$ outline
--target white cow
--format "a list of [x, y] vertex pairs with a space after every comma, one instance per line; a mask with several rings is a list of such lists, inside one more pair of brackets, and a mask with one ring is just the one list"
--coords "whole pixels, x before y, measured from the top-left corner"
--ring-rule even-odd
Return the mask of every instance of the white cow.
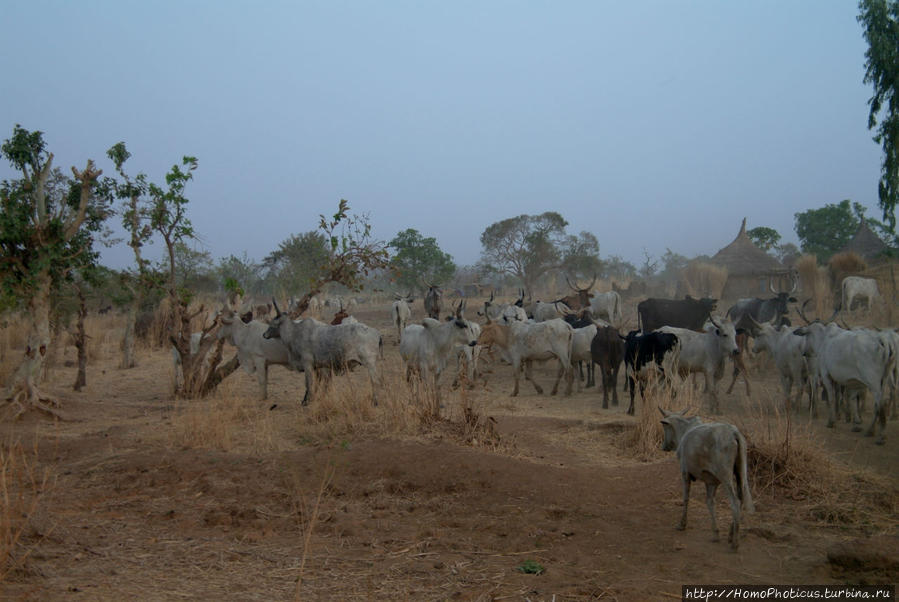
[[728, 539], [733, 550], [739, 549], [739, 525], [742, 511], [753, 512], [754, 508], [748, 478], [746, 440], [735, 426], [724, 423], [703, 423], [698, 416], [685, 417], [683, 412], [669, 412], [659, 408], [663, 416], [664, 439], [662, 449], [668, 451], [676, 450], [680, 466], [683, 488], [683, 512], [676, 529], [685, 530], [687, 523], [687, 515], [691, 481], [698, 480], [705, 482], [707, 491], [706, 500], [711, 517], [713, 537], [716, 542], [718, 537], [714, 498], [718, 486], [722, 484], [728, 497], [733, 517]]
[[470, 322], [456, 318], [443, 322], [430, 318], [424, 318], [421, 325], [417, 324], [408, 325], [403, 331], [400, 344], [400, 354], [405, 362], [407, 382], [411, 380], [413, 374], [418, 374], [423, 381], [432, 383], [436, 392], [439, 396], [438, 384], [440, 376], [459, 345], [474, 347], [477, 340]]
[[622, 317], [621, 301], [619, 293], [612, 291], [604, 293], [596, 293], [591, 300], [590, 307], [594, 316], [598, 318], [604, 316], [612, 324], [620, 324]]
[[852, 387], [863, 385], [871, 392], [874, 399], [874, 415], [871, 423], [865, 432], [865, 436], [874, 436], [878, 421], [881, 426], [880, 437], [875, 439], [876, 444], [885, 443], [886, 409], [883, 400], [884, 389], [888, 384], [893, 365], [892, 346], [874, 331], [862, 330], [845, 330], [833, 323], [826, 324], [817, 321], [796, 330], [797, 334], [807, 337], [806, 354], [814, 356], [813, 366], [818, 380], [826, 390], [830, 406], [830, 411], [827, 426], [833, 427], [839, 402], [837, 385]]
[[290, 368], [288, 349], [280, 338], [266, 339], [262, 336], [268, 328], [267, 324], [254, 320], [246, 324], [230, 311], [224, 311], [218, 318], [222, 325], [219, 330], [218, 339], [225, 339], [238, 349], [238, 359], [240, 364], [248, 374], [256, 374], [262, 400], [267, 398], [267, 374], [269, 365], [280, 365]]
[[740, 353], [736, 341], [736, 332], [733, 322], [726, 318], [719, 322], [712, 320], [703, 333], [687, 329], [665, 326], [657, 330], [673, 334], [679, 339], [675, 357], [678, 371], [683, 377], [691, 373], [701, 372], [705, 375], [706, 392], [710, 397], [710, 408], [713, 413], [718, 412], [717, 383], [723, 376], [725, 363], [725, 359]]
[[561, 377], [565, 375], [567, 384], [566, 395], [570, 395], [572, 391], [571, 353], [572, 349], [573, 328], [562, 319], [553, 319], [542, 322], [514, 322], [510, 324], [489, 323], [483, 326], [481, 336], [477, 339], [480, 345], [496, 344], [502, 351], [503, 356], [512, 364], [515, 382], [512, 396], [518, 396], [520, 372], [524, 362], [525, 378], [532, 382], [538, 394], [542, 394], [543, 390], [531, 377], [531, 364], [533, 360], [546, 360], [555, 357], [560, 363], [559, 371], [551, 393], [556, 394]]
[[288, 349], [290, 365], [296, 369], [305, 372], [306, 392], [303, 399], [303, 406], [318, 393], [315, 389], [315, 378], [335, 373], [342, 373], [358, 365], [364, 365], [368, 371], [372, 390], [371, 395], [372, 404], [377, 406], [377, 390], [380, 383], [377, 364], [382, 342], [380, 333], [375, 329], [355, 321], [338, 325], [326, 325], [310, 317], [293, 322], [287, 314], [283, 314], [275, 303], [276, 315], [263, 335], [265, 339], [280, 338]]
[[866, 302], [866, 308], [870, 310], [872, 302], [879, 297], [879, 293], [876, 280], [854, 276], [846, 276], [842, 282], [842, 309], [846, 311], [850, 311], [852, 307], [852, 303], [855, 298], [860, 297], [865, 298]]
[[534, 308], [534, 322], [542, 322], [560, 318], [573, 312], [566, 304], [559, 301], [546, 303], [548, 302], [537, 301]]
[[[591, 351], [591, 344], [598, 330], [597, 324], [593, 324], [578, 328], [574, 328], [572, 342], [571, 362], [573, 370], [577, 362], [586, 362], [588, 367], [588, 381], [592, 371], [593, 357]], [[577, 389], [579, 393], [582, 390], [581, 379], [577, 377]], [[588, 382], [587, 386], [591, 386], [594, 383]]]
[[807, 360], [805, 356], [806, 338], [793, 333], [793, 328], [783, 327], [776, 328], [769, 323], [760, 323], [754, 323], [757, 329], [753, 349], [756, 353], [767, 350], [771, 355], [779, 374], [786, 401], [789, 406], [793, 384], [797, 387], [795, 406], [798, 410], [800, 406], [803, 390], [808, 390], [810, 406], [812, 413], [816, 411], [812, 401], [812, 391], [809, 380], [809, 372]]
[[391, 313], [392, 321], [397, 329], [398, 339], [401, 339], [403, 331], [411, 319], [411, 309], [409, 305], [414, 302], [414, 298], [408, 294], [404, 297], [394, 294], [396, 300], [392, 303]]

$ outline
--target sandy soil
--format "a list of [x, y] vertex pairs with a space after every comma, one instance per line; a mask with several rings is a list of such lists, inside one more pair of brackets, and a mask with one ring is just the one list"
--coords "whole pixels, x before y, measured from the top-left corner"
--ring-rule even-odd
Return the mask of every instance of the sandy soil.
[[[746, 517], [740, 550], [731, 553], [725, 541], [713, 542], [702, 487], [694, 487], [687, 531], [674, 530], [681, 511], [681, 485], [673, 454], [637, 459], [621, 442], [637, 423], [619, 407], [602, 411], [598, 391], [589, 388], [568, 398], [539, 396], [524, 382], [520, 398], [511, 399], [511, 369], [501, 365], [467, 397], [498, 434], [475, 441], [459, 435], [457, 425], [444, 421], [412, 433], [306, 432], [297, 400], [302, 391], [301, 377], [273, 367], [269, 401], [255, 400], [255, 379], [240, 371], [229, 378], [228, 393], [247, 409], [230, 444], [206, 444], [190, 437], [189, 406], [170, 400], [168, 350], [142, 351], [140, 368], [116, 370], [113, 344], [90, 367], [87, 390], [73, 394], [74, 368], [58, 367], [48, 389], [61, 399], [70, 421], [54, 422], [35, 414], [0, 426], [3, 441], [19, 440], [54, 477], [19, 547], [30, 555], [0, 586], [3, 599], [203, 599], [266, 600], [296, 598], [319, 600], [361, 599], [678, 600], [683, 583], [895, 583], [899, 578], [897, 523], [899, 426], [889, 422], [886, 446], [880, 447], [841, 424], [829, 431], [820, 420], [799, 419], [815, 443], [844, 465], [886, 483], [882, 514], [838, 521], [816, 518], [813, 501], [774, 490], [756, 493], [757, 512]], [[828, 550], [861, 539], [885, 553], [885, 564], [845, 568], [828, 563]], [[387, 381], [398, 387], [401, 365], [385, 307], [358, 311], [358, 317], [384, 331]], [[733, 395], [723, 397], [724, 420], [744, 423], [749, 401], [739, 383]], [[754, 400], [774, 399], [777, 383], [754, 372]], [[458, 416], [459, 392], [448, 392], [443, 415]], [[719, 491], [718, 523], [725, 537], [730, 515]], [[542, 574], [520, 572], [527, 560], [541, 565]], [[539, 378], [548, 385], [554, 366], [538, 369]], [[365, 375], [353, 374], [361, 392], [366, 391]]]

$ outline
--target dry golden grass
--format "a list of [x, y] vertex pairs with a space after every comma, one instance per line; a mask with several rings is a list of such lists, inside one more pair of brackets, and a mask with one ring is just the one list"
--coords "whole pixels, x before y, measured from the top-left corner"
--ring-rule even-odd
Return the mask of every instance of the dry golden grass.
[[820, 426], [805, 420], [800, 420], [793, 410], [788, 411], [772, 398], [756, 397], [749, 404], [746, 418], [738, 425], [749, 443], [748, 462], [753, 490], [774, 499], [788, 499], [801, 504], [801, 511], [807, 519], [827, 524], [856, 526], [870, 530], [895, 529], [899, 524], [899, 491], [889, 480], [870, 471], [854, 467], [850, 468], [839, 461], [819, 443]]
[[814, 317], [823, 315], [832, 305], [832, 292], [830, 286], [830, 276], [827, 266], [818, 266], [816, 256], [812, 254], [804, 254], [797, 260], [796, 265], [799, 274], [802, 294], [807, 298], [812, 299], [811, 308], [806, 314], [813, 312], [814, 316], [810, 315], [808, 317], [814, 319]]
[[41, 509], [56, 483], [56, 476], [51, 469], [40, 467], [37, 458], [37, 449], [27, 449], [17, 440], [0, 445], [0, 586], [11, 580], [17, 572], [22, 571], [28, 558], [42, 538], [50, 534], [52, 527], [40, 535], [37, 541], [30, 537], [34, 518]]

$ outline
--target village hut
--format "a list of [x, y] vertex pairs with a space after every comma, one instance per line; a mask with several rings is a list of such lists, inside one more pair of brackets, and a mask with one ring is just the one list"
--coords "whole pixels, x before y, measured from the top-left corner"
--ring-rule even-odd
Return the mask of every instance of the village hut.
[[876, 265], [888, 261], [889, 247], [869, 227], [866, 220], [862, 219], [858, 230], [850, 241], [839, 253], [853, 252], [859, 255], [869, 265]]
[[781, 264], [778, 260], [755, 245], [746, 233], [746, 219], [744, 217], [739, 233], [732, 243], [722, 249], [710, 259], [711, 263], [727, 269], [728, 277], [721, 296], [726, 299], [733, 299], [747, 297], [761, 297], [770, 296], [771, 288], [777, 291], [789, 291], [793, 285], [793, 271]]

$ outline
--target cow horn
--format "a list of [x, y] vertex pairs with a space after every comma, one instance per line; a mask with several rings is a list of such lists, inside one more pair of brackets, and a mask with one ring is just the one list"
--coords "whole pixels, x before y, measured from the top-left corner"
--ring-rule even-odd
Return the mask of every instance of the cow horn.
[[824, 321], [825, 324], [833, 322], [835, 320], [841, 309], [842, 308], [838, 307], [834, 311], [830, 318], [825, 322]]
[[576, 292], [580, 292], [580, 289], [573, 285], [570, 280], [567, 274], [565, 276], [566, 281], [570, 288]]
[[806, 325], [810, 325], [812, 321], [808, 319], [804, 313], [805, 306], [813, 299], [809, 298], [803, 303], [801, 307], [797, 308], [798, 315], [806, 322]]
[[488, 300], [492, 303], [494, 301], [495, 297], [495, 290], [492, 290], [491, 293], [490, 300]]
[[711, 313], [711, 311], [708, 315], [709, 319], [716, 328], [720, 330], [722, 328], [721, 327], [715, 320]]
[[276, 311], [276, 317], [277, 317], [281, 316], [281, 312], [278, 306], [274, 297], [272, 297], [272, 300], [273, 306]]
[[791, 273], [792, 286], [790, 291], [789, 294], [791, 295], [797, 290], [799, 282], [799, 280], [796, 274], [795, 273]]
[[591, 282], [585, 290], [589, 291], [595, 285], [597, 278], [598, 275], [595, 271]]
[[775, 290], [773, 286], [773, 282], [769, 279], [769, 288], [773, 294], [777, 295], [779, 294], [777, 290]]

